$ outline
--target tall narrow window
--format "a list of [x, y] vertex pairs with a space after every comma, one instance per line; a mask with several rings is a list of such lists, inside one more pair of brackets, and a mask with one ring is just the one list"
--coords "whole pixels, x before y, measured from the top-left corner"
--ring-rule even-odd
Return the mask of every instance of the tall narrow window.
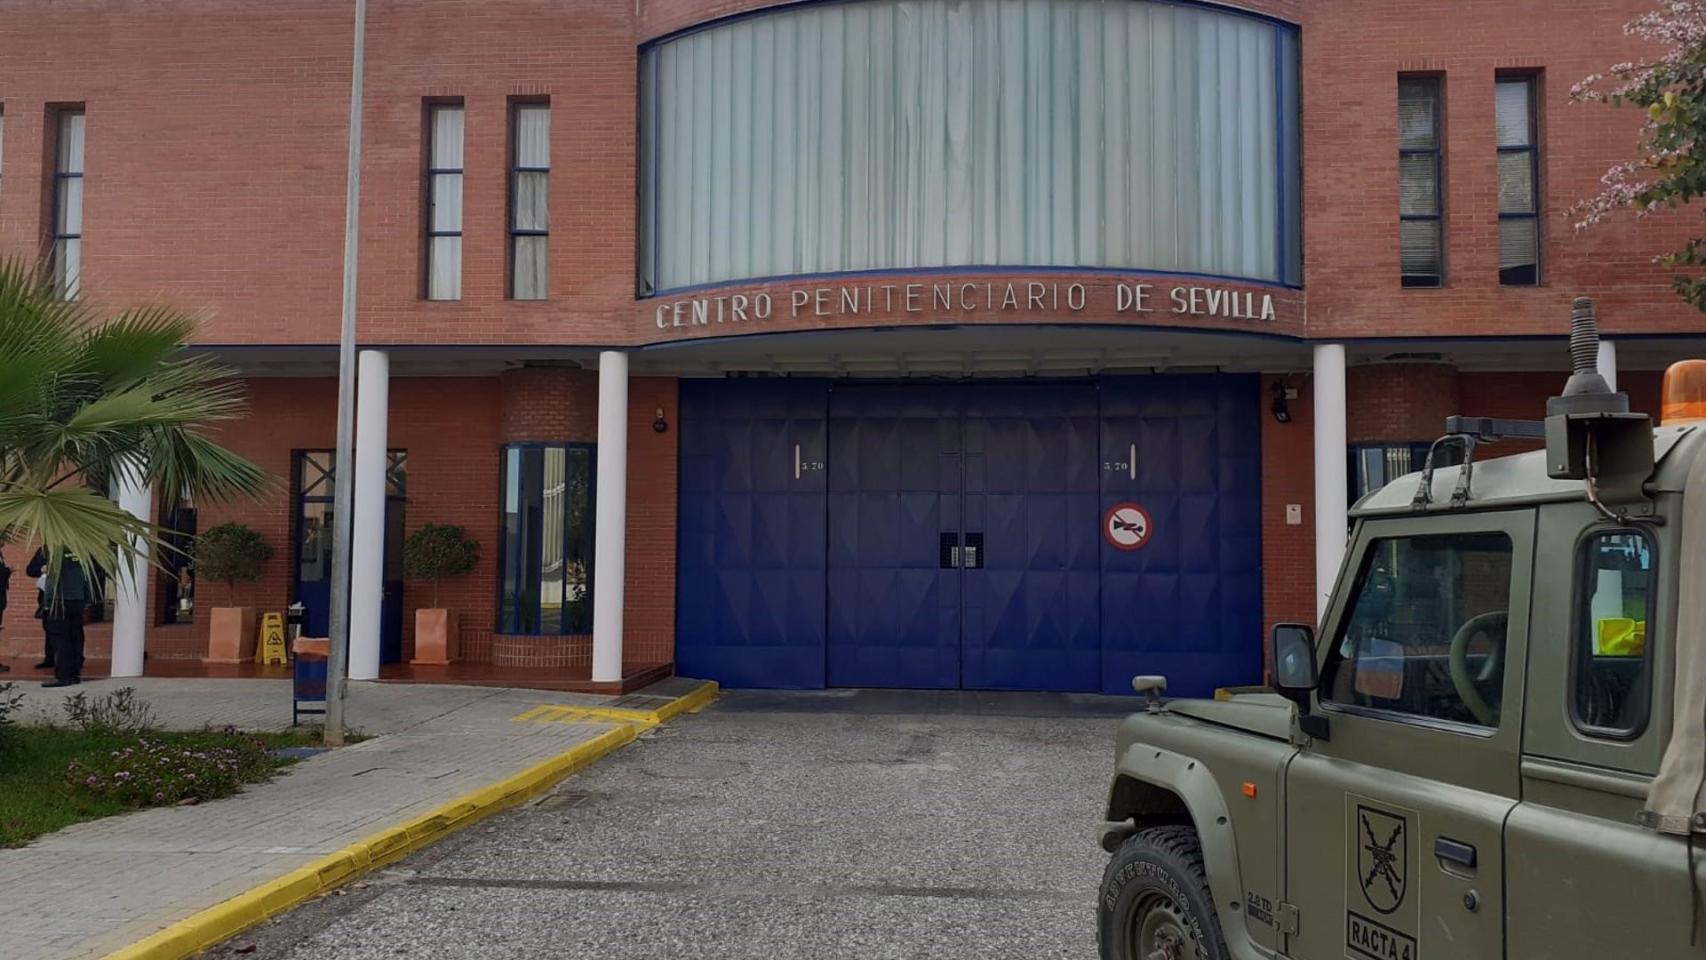
[[1403, 287], [1437, 287], [1443, 284], [1443, 175], [1441, 157], [1441, 83], [1439, 77], [1400, 77], [1398, 110], [1399, 142], [1400, 260]]
[[1538, 155], [1536, 77], [1499, 78], [1495, 88], [1498, 154], [1500, 243], [1499, 247], [1500, 283], [1506, 285], [1536, 285], [1540, 282], [1539, 240]]
[[75, 300], [80, 287], [84, 183], [85, 117], [82, 109], [63, 108], [55, 110], [55, 158], [53, 190], [53, 231], [51, 241], [51, 261], [54, 281], [61, 297]]
[[431, 105], [428, 109], [429, 139], [426, 188], [428, 199], [427, 235], [427, 298], [433, 300], [458, 300], [461, 296], [462, 253], [464, 108], [460, 103]]
[[498, 632], [512, 634], [583, 634], [590, 631], [594, 517], [594, 450], [591, 445], [516, 443], [502, 449], [502, 526], [500, 531]]
[[0, 168], [3, 168], [4, 142], [5, 119], [3, 107], [0, 107]]
[[547, 250], [549, 230], [548, 198], [550, 109], [548, 104], [525, 102], [515, 104], [512, 109], [510, 208], [509, 215], [511, 284], [511, 297], [520, 300], [541, 300], [547, 297]]

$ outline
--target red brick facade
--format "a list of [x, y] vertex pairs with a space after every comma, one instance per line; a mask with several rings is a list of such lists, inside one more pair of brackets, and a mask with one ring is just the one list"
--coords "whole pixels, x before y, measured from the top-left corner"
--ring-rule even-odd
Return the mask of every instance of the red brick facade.
[[[1313, 618], [1313, 485], [1309, 340], [1375, 344], [1389, 338], [1415, 340], [1559, 335], [1572, 295], [1596, 296], [1604, 329], [1617, 336], [1699, 334], [1701, 317], [1676, 299], [1651, 257], [1684, 235], [1681, 218], [1612, 223], [1578, 236], [1567, 212], [1632, 145], [1637, 116], [1567, 101], [1576, 79], [1642, 53], [1620, 30], [1649, 0], [1372, 3], [1349, 0], [1251, 0], [1233, 5], [1301, 28], [1304, 289], [1272, 288], [1278, 316], [1269, 323], [1044, 310], [991, 316], [955, 308], [831, 318], [787, 312], [752, 328], [659, 329], [659, 301], [635, 297], [638, 51], [644, 43], [719, 17], [777, 5], [781, 0], [373, 0], [368, 6], [359, 337], [365, 346], [394, 348], [389, 445], [408, 451], [407, 529], [435, 522], [465, 525], [486, 547], [476, 573], [443, 585], [443, 602], [460, 610], [466, 656], [537, 665], [586, 661], [586, 637], [542, 647], [493, 638], [500, 444], [513, 441], [594, 442], [598, 387], [592, 352], [703, 337], [902, 325], [1089, 324], [1258, 332], [1290, 358], [1262, 376], [1296, 390], [1289, 424], [1262, 413], [1264, 603], [1268, 622]], [[252, 414], [222, 437], [278, 477], [278, 490], [258, 502], [204, 507], [201, 527], [236, 518], [262, 532], [277, 550], [263, 582], [238, 589], [236, 601], [277, 610], [291, 599], [292, 452], [333, 446], [336, 396], [330, 369], [339, 320], [352, 8], [337, 0], [287, 3], [0, 0], [0, 107], [7, 123], [0, 165], [0, 250], [31, 253], [49, 230], [48, 113], [55, 105], [80, 105], [88, 114], [84, 288], [99, 303], [163, 300], [208, 313], [200, 340], [247, 375]], [[667, 663], [675, 636], [676, 380], [640, 369], [630, 384], [625, 651], [632, 664]], [[1532, 418], [1558, 374], [1484, 371], [1363, 347], [1348, 372], [1350, 443], [1428, 441], [1451, 412]], [[1395, 101], [1400, 73], [1444, 76], [1446, 284], [1437, 290], [1399, 287]], [[1541, 76], [1542, 285], [1526, 288], [1499, 285], [1493, 78], [1513, 70]], [[507, 299], [508, 109], [517, 98], [548, 99], [553, 109], [548, 300]], [[436, 303], [423, 299], [423, 116], [427, 102], [460, 99], [466, 110], [462, 300]], [[18, 571], [0, 654], [34, 650], [21, 547], [7, 557]], [[156, 626], [148, 646], [152, 656], [199, 656], [205, 648], [205, 616], [192, 627]], [[1098, 297], [1145, 274], [1017, 274], [1002, 280], [1084, 281]], [[1621, 379], [1641, 410], [1657, 408], [1657, 370], [1632, 370]], [[949, 272], [873, 276], [860, 282], [929, 285], [977, 278]], [[730, 285], [714, 295], [772, 293], [782, 303], [808, 281]], [[223, 597], [222, 586], [201, 584], [202, 608]], [[425, 590], [408, 590], [406, 611], [425, 601]]]

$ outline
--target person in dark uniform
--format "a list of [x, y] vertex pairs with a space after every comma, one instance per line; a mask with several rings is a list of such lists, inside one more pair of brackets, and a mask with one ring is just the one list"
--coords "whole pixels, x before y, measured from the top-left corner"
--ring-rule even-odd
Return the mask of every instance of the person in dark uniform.
[[43, 641], [43, 659], [34, 666], [39, 670], [54, 670], [53, 638], [45, 618], [47, 597], [47, 577], [43, 574], [35, 577], [36, 595], [36, 603], [33, 616], [41, 625]]
[[[2, 620], [7, 604], [7, 594], [12, 570], [5, 562], [3, 552], [0, 552], [0, 620]], [[10, 667], [0, 662], [0, 673], [9, 671]]]
[[[83, 663], [85, 610], [90, 594], [87, 573], [77, 557], [67, 554], [62, 559], [57, 579], [50, 579], [44, 606], [44, 627], [49, 635], [54, 663], [54, 679], [43, 683], [43, 687], [60, 687], [78, 684]], [[47, 550], [37, 550], [25, 572], [31, 577], [49, 573]]]

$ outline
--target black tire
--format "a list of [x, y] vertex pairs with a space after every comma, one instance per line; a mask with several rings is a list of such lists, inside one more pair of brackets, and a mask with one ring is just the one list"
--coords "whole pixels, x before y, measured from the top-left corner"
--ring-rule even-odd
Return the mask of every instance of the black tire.
[[1099, 900], [1099, 941], [1102, 960], [1149, 960], [1162, 956], [1168, 960], [1228, 960], [1229, 952], [1217, 919], [1202, 860], [1200, 844], [1194, 830], [1186, 825], [1148, 828], [1126, 839], [1114, 854], [1104, 874]]

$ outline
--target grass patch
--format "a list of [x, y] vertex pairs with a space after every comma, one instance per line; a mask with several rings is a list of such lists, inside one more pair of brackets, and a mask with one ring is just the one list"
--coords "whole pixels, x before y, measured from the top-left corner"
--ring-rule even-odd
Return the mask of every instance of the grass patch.
[[[141, 737], [176, 749], [215, 750], [231, 745], [234, 735], [223, 731], [167, 732], [152, 731], [145, 733], [61, 728], [10, 726], [0, 730], [0, 847], [17, 847], [38, 836], [72, 824], [124, 812], [136, 806], [113, 797], [95, 795], [68, 782], [67, 771], [74, 762], [84, 766], [101, 763], [119, 751], [136, 747]], [[320, 745], [318, 730], [302, 730], [279, 733], [241, 734], [257, 738], [272, 749]], [[292, 760], [269, 758], [263, 768], [249, 772], [245, 782], [261, 781]]]

